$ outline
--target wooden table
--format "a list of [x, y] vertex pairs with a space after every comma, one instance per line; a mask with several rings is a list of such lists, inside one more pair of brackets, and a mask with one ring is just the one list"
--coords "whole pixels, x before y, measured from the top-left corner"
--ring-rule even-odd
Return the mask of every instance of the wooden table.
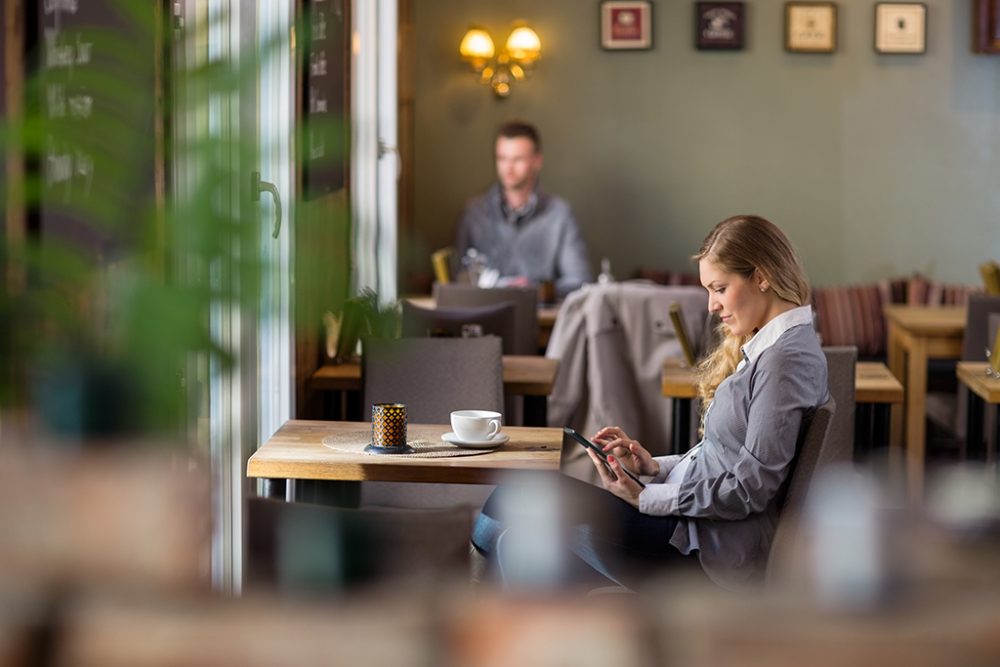
[[[560, 309], [560, 304], [540, 304], [537, 308], [537, 312], [539, 331], [539, 336], [538, 343], [539, 349], [544, 349], [547, 345], [549, 339]], [[412, 304], [423, 308], [430, 309], [436, 308], [436, 303], [433, 296], [412, 296], [406, 298]]]
[[[969, 398], [967, 416], [967, 456], [972, 459], [984, 460], [986, 456], [986, 449], [984, 441], [984, 428], [985, 404], [1000, 405], [1000, 378], [986, 376], [987, 362], [958, 362], [956, 371], [958, 379], [966, 388]], [[1000, 446], [1000, 414], [994, 419], [995, 431], [994, 440], [995, 446]]]
[[[552, 390], [559, 364], [558, 360], [535, 355], [504, 355], [502, 359], [504, 391], [505, 395], [525, 396], [525, 422], [531, 425], [542, 426], [546, 425], [547, 398]], [[361, 362], [346, 362], [338, 364], [326, 364], [315, 371], [308, 381], [308, 388], [318, 391], [360, 392], [362, 385]], [[347, 408], [343, 405], [341, 417], [346, 416]]]
[[903, 386], [886, 365], [880, 362], [857, 362], [855, 374], [855, 453], [856, 457], [862, 458], [876, 448], [886, 447], [890, 444], [891, 422], [891, 413], [894, 406], [899, 406], [903, 403], [905, 394]]
[[[956, 359], [960, 357], [967, 310], [961, 307], [888, 305], [883, 308], [888, 328], [888, 369], [903, 383], [905, 390], [905, 435], [907, 480], [911, 499], [922, 498], [925, 461], [925, 427], [928, 360], [933, 358]], [[903, 435], [904, 417], [898, 410], [893, 413], [891, 438], [893, 446], [898, 446]]]
[[[558, 360], [539, 356], [525, 355], [504, 355], [502, 359], [504, 391], [512, 395], [535, 396], [548, 396], [551, 392], [558, 367]], [[360, 391], [362, 387], [362, 374], [360, 361], [354, 361], [335, 364], [325, 364], [315, 371], [308, 381], [309, 388], [321, 391]]]
[[[867, 452], [874, 445], [888, 443], [891, 405], [902, 404], [904, 396], [903, 387], [884, 364], [876, 362], [857, 362], [855, 374], [855, 449], [856, 453]], [[661, 386], [663, 396], [673, 398], [672, 419], [673, 442], [687, 444], [690, 440], [691, 427], [690, 423], [691, 401], [697, 397], [697, 388], [694, 370], [675, 359], [667, 359], [664, 364]], [[673, 444], [674, 451], [679, 451], [678, 444]]]
[[[418, 482], [496, 484], [506, 473], [514, 471], [545, 471], [554, 472], [559, 471], [563, 432], [560, 428], [504, 427], [503, 432], [510, 437], [509, 441], [495, 450], [476, 455], [450, 458], [412, 458], [348, 453], [335, 450], [322, 444], [323, 437], [340, 433], [371, 432], [370, 423], [292, 420], [287, 422], [249, 458], [246, 475], [251, 478], [280, 478], [301, 480]], [[413, 438], [440, 439], [441, 435], [451, 430], [449, 425], [408, 424], [408, 435]]]

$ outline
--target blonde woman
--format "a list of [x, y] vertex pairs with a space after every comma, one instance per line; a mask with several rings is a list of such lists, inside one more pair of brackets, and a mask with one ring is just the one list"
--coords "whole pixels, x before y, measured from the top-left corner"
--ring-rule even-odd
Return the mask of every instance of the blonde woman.
[[[700, 393], [703, 400], [703, 439], [684, 455], [655, 457], [618, 427], [601, 428], [592, 438], [609, 456], [609, 471], [595, 453], [590, 453], [605, 490], [568, 479], [562, 492], [573, 523], [572, 550], [585, 564], [618, 583], [635, 586], [647, 572], [679, 560], [698, 565], [716, 582], [734, 588], [761, 582], [777, 520], [781, 492], [794, 460], [799, 435], [815, 409], [828, 399], [826, 361], [812, 324], [809, 285], [799, 259], [786, 235], [771, 222], [756, 216], [736, 216], [720, 222], [706, 238], [697, 256], [701, 283], [709, 293], [709, 309], [719, 314], [724, 341], [700, 366]], [[491, 534], [502, 528], [491, 524], [491, 498], [477, 524], [472, 543], [488, 554]], [[645, 487], [630, 479], [623, 468], [639, 476]]]

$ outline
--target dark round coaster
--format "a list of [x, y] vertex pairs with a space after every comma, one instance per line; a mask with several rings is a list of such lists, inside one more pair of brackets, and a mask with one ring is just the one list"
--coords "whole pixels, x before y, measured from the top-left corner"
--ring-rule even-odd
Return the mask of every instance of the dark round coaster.
[[415, 450], [408, 445], [404, 445], [395, 447], [385, 447], [377, 446], [373, 444], [369, 444], [364, 449], [365, 453], [379, 455], [390, 455], [409, 454], [414, 452]]

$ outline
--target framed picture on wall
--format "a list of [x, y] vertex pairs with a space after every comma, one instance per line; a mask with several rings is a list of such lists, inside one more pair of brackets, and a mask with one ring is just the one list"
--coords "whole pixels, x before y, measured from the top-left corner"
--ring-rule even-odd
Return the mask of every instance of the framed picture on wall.
[[785, 50], [790, 52], [813, 53], [831, 53], [836, 50], [837, 38], [837, 5], [832, 2], [786, 2], [785, 7]]
[[652, 45], [652, 3], [648, 1], [606, 0], [600, 4], [601, 47], [610, 50], [635, 50], [650, 49]]
[[920, 54], [926, 51], [926, 25], [927, 7], [921, 3], [906, 3], [884, 2], [875, 4], [875, 31], [874, 44], [876, 52], [894, 54]]
[[695, 47], [700, 50], [740, 50], [744, 48], [745, 2], [695, 2]]
[[977, 53], [991, 53], [996, 54], [1000, 53], [1000, 0], [975, 0], [973, 12], [973, 51]]

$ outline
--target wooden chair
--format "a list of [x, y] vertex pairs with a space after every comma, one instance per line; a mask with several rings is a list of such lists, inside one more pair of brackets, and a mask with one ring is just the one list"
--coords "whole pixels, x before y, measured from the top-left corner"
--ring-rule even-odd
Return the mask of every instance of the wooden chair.
[[481, 307], [461, 308], [423, 308], [404, 300], [402, 307], [402, 336], [407, 337], [463, 337], [463, 326], [471, 324], [478, 325], [483, 335], [495, 335], [501, 337], [503, 354], [514, 354], [515, 333], [514, 306], [511, 302]]
[[[451, 411], [463, 409], [482, 409], [504, 412], [501, 342], [500, 338], [490, 336], [477, 338], [413, 338], [385, 341], [365, 340], [362, 367], [364, 413], [370, 421], [372, 402], [401, 402], [407, 404], [407, 419], [411, 423], [449, 424]], [[493, 487], [489, 485], [434, 484], [366, 482], [361, 487], [360, 501], [363, 506], [424, 507], [452, 507], [461, 503], [480, 507]]]
[[533, 288], [479, 288], [475, 286], [462, 284], [434, 284], [434, 295], [438, 308], [467, 308], [510, 303], [514, 305], [515, 312], [514, 317], [515, 337], [510, 353], [523, 355], [538, 354], [538, 337], [537, 290]]
[[795, 553], [800, 530], [799, 526], [810, 484], [817, 471], [832, 462], [838, 461], [850, 456], [850, 451], [844, 451], [844, 444], [828, 437], [837, 411], [836, 400], [832, 397], [825, 403], [817, 408], [803, 434], [794, 465], [785, 486], [785, 495], [772, 544], [766, 572], [766, 579], [769, 585], [781, 579], [783, 570]]
[[1000, 296], [1000, 264], [994, 261], [988, 261], [979, 266], [983, 281], [986, 294], [994, 296]]

